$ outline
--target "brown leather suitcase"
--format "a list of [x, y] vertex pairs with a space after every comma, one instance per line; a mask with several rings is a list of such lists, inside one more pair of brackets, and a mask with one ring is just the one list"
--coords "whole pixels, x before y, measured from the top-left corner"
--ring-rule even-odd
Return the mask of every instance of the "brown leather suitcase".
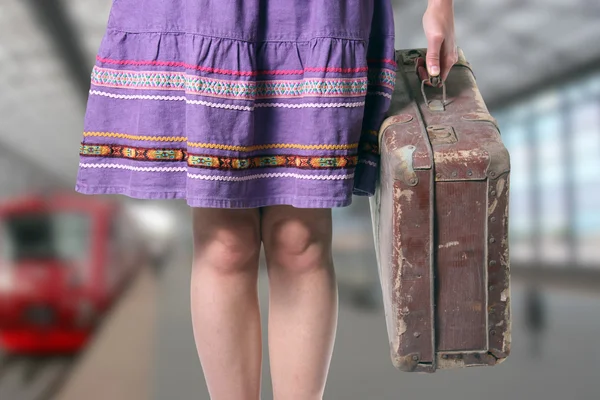
[[388, 115], [379, 132], [381, 167], [376, 193], [370, 200], [374, 233], [392, 360], [395, 367], [404, 371], [433, 372], [439, 369], [499, 364], [509, 355], [511, 335], [508, 235], [508, 209], [510, 165], [509, 154], [502, 142], [496, 121], [490, 115], [477, 87], [471, 68], [460, 49], [458, 63], [453, 67], [443, 89], [435, 86], [439, 83], [429, 81], [425, 67], [425, 49], [397, 51], [397, 81]]

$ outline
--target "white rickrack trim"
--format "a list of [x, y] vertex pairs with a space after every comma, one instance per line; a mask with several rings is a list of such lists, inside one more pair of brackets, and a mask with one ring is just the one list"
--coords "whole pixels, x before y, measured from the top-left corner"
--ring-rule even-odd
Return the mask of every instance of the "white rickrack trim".
[[359, 160], [359, 163], [366, 164], [368, 165], [376, 168], [378, 165], [378, 164], [372, 161], [368, 160]]
[[188, 104], [197, 105], [201, 105], [215, 108], [228, 109], [243, 111], [253, 111], [254, 109], [253, 107], [247, 106], [243, 106], [228, 104], [223, 104], [208, 102], [200, 100], [196, 100], [186, 99], [186, 103]]
[[301, 103], [297, 104], [281, 103], [256, 103], [254, 107], [265, 107], [288, 108], [332, 108], [349, 107], [347, 108], [356, 107], [361, 107], [365, 105], [365, 102], [352, 102], [350, 103]]
[[188, 168], [184, 167], [137, 167], [126, 165], [121, 164], [91, 163], [80, 163], [78, 167], [85, 168], [104, 168], [121, 169], [134, 171], [141, 172], [186, 172]]
[[207, 101], [189, 99], [184, 96], [171, 96], [149, 95], [123, 95], [110, 93], [94, 90], [90, 90], [90, 95], [97, 95], [117, 99], [138, 100], [152, 100], [175, 101], [184, 101], [188, 104], [197, 105], [201, 105], [216, 108], [229, 109], [243, 111], [253, 111], [254, 108], [249, 106], [242, 106], [229, 104], [206, 102]]
[[355, 174], [337, 175], [307, 175], [292, 173], [267, 173], [243, 176], [239, 177], [195, 174], [187, 173], [188, 178], [195, 179], [218, 181], [233, 181], [237, 182], [265, 178], [269, 178], [288, 177], [309, 180], [339, 180], [352, 179]]
[[377, 95], [385, 97], [389, 99], [392, 99], [392, 95], [388, 93], [379, 91], [370, 91], [366, 94], [371, 95]]
[[180, 101], [187, 101], [186, 97], [182, 96], [170, 96], [148, 95], [124, 95], [111, 93], [95, 90], [90, 90], [89, 94], [119, 99], [132, 99], [153, 100], [157, 100]]
[[273, 108], [320, 108], [361, 107], [365, 105], [365, 102], [335, 103], [301, 103], [297, 104], [283, 103], [255, 103], [255, 107], [209, 102], [206, 101], [189, 99], [184, 96], [141, 95], [131, 95], [117, 94], [94, 90], [90, 90], [90, 95], [95, 95], [117, 99], [136, 100], [150, 100], [173, 101], [184, 101], [188, 104], [195, 105], [201, 105], [215, 108], [228, 109], [243, 111], [253, 111], [254, 107]]
[[[188, 173], [187, 176], [192, 179], [219, 181], [246, 181], [256, 179], [266, 178], [289, 177], [308, 180], [339, 180], [352, 179], [355, 174], [337, 175], [306, 175], [294, 173], [265, 173], [238, 177], [195, 174]], [[189, 169], [185, 167], [137, 167], [119, 164], [93, 163], [79, 163], [80, 168], [108, 168], [129, 170], [139, 172], [185, 172]]]

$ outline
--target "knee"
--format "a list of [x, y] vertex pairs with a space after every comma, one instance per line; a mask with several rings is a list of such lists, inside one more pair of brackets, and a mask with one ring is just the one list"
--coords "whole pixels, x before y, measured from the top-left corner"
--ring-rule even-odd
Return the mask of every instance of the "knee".
[[233, 230], [224, 228], [218, 229], [214, 229], [209, 233], [196, 235], [194, 247], [194, 265], [204, 268], [210, 268], [215, 271], [224, 274], [246, 272], [257, 266], [260, 249], [260, 238], [258, 233], [250, 227], [246, 229]]
[[264, 239], [266, 253], [270, 270], [274, 267], [294, 273], [303, 273], [318, 269], [326, 268], [332, 265], [330, 252], [331, 246], [328, 228], [319, 227], [317, 223], [291, 219], [279, 222], [272, 226], [268, 237]]

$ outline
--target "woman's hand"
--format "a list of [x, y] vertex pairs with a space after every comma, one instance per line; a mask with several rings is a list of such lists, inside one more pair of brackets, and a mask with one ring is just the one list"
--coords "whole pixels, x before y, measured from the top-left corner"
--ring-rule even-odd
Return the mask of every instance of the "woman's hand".
[[440, 76], [442, 81], [446, 80], [451, 68], [458, 61], [458, 54], [455, 39], [454, 21], [453, 0], [428, 0], [428, 6], [423, 18], [423, 25], [428, 44], [428, 48], [426, 60], [428, 71], [431, 76]]

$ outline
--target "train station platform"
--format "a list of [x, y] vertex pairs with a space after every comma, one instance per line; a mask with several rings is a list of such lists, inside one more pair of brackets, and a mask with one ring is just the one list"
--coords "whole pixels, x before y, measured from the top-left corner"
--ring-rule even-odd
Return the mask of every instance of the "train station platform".
[[[549, 399], [596, 400], [600, 391], [598, 368], [600, 361], [600, 348], [596, 345], [600, 332], [600, 296], [589, 291], [557, 290], [549, 286], [542, 289], [548, 326], [536, 335], [526, 329], [525, 304], [528, 280], [514, 277], [512, 291], [513, 331], [512, 355], [500, 366], [441, 371], [431, 375], [404, 373], [394, 369], [390, 360], [383, 309], [360, 309], [344, 299], [349, 297], [341, 288], [338, 332], [324, 400], [395, 400], [403, 398], [458, 400], [501, 400], [512, 399], [545, 400]], [[160, 284], [162, 293], [158, 313], [157, 369], [153, 400], [180, 399], [210, 400], [195, 349], [189, 315], [189, 270], [177, 264], [177, 268], [167, 268]], [[266, 275], [264, 268], [259, 279], [263, 332], [266, 333], [268, 296]], [[267, 347], [263, 342], [263, 400], [272, 400]], [[339, 263], [336, 267], [340, 281], [346, 281], [345, 270], [354, 271], [360, 267]]]
[[146, 400], [153, 399], [152, 381], [154, 374], [156, 349], [157, 345], [155, 336], [157, 320], [156, 306], [157, 302], [157, 284], [156, 277], [149, 268], [144, 268], [126, 292], [124, 296], [107, 317], [94, 340], [73, 367], [73, 372], [54, 400]]
[[[527, 290], [534, 277], [515, 272], [512, 291], [513, 331], [512, 353], [506, 362], [498, 366], [445, 371], [430, 375], [403, 373], [394, 369], [390, 361], [383, 310], [379, 308], [357, 308], [350, 300], [344, 282], [351, 282], [350, 288], [373, 279], [370, 274], [360, 278], [361, 265], [351, 265], [352, 258], [338, 253], [336, 268], [340, 282], [340, 307], [338, 331], [325, 399], [364, 400], [395, 400], [402, 398], [461, 400], [551, 399], [596, 400], [600, 391], [597, 366], [600, 362], [600, 348], [596, 345], [600, 333], [600, 296], [591, 290], [554, 287], [555, 279], [549, 279], [553, 284], [541, 286], [548, 326], [536, 333], [527, 329], [525, 313]], [[163, 270], [159, 281], [148, 270], [143, 273], [108, 320], [89, 350], [82, 358], [57, 400], [164, 400], [179, 399], [210, 400], [195, 348], [190, 317], [189, 287], [191, 252], [181, 251]], [[267, 276], [263, 266], [259, 281], [263, 331], [266, 335], [268, 303]], [[265, 334], [263, 345], [263, 400], [272, 399], [266, 338]], [[366, 258], [355, 258], [356, 262], [364, 262]]]

